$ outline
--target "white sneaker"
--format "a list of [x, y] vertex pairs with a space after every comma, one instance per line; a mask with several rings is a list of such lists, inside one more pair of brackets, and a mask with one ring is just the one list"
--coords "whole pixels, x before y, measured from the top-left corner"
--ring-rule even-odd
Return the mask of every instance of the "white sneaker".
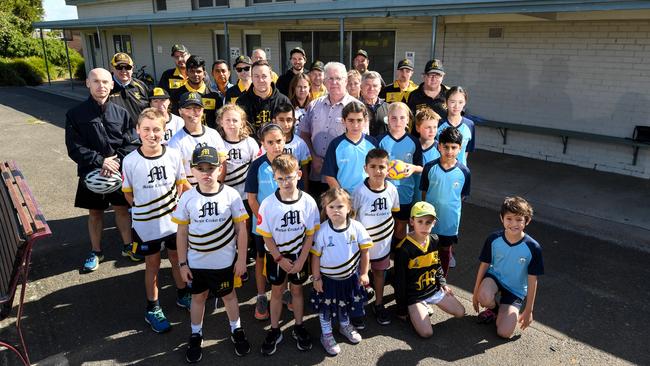
[[321, 343], [327, 353], [334, 356], [338, 354], [341, 350], [339, 345], [337, 343], [332, 334], [333, 333], [330, 333], [326, 334], [322, 334], [320, 338]]
[[355, 327], [350, 324], [344, 325], [346, 326], [341, 325], [339, 328], [339, 332], [348, 339], [351, 343], [356, 344], [358, 344], [362, 339], [361, 335], [359, 334], [355, 328]]
[[451, 268], [455, 268], [456, 266], [456, 262], [455, 257], [452, 252], [452, 254], [450, 259], [449, 266]]

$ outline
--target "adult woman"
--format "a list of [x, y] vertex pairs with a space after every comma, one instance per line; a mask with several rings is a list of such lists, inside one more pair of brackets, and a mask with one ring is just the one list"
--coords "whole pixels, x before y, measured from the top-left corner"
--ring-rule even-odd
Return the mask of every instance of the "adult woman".
[[312, 99], [311, 92], [310, 94], [311, 83], [309, 77], [305, 74], [301, 73], [294, 76], [289, 86], [289, 92], [288, 96], [295, 111], [295, 133], [299, 135], [300, 127], [300, 122], [306, 111], [306, 109]]

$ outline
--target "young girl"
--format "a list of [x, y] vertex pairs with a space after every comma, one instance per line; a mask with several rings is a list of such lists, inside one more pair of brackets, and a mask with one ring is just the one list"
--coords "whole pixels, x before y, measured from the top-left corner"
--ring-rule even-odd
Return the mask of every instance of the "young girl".
[[463, 165], [467, 166], [467, 161], [468, 153], [474, 151], [475, 139], [475, 130], [473, 121], [462, 116], [461, 113], [464, 109], [468, 100], [468, 95], [466, 90], [460, 86], [454, 86], [449, 89], [446, 94], [446, 102], [448, 114], [446, 119], [439, 125], [437, 139], [442, 131], [449, 127], [455, 127], [462, 133], [462, 139], [461, 150], [458, 155], [458, 159]]
[[[253, 217], [258, 217], [260, 203], [267, 197], [275, 192], [278, 187], [277, 183], [274, 178], [271, 163], [275, 158], [283, 153], [285, 142], [284, 134], [282, 129], [278, 124], [271, 123], [261, 127], [259, 135], [265, 153], [255, 160], [253, 162], [248, 172], [245, 184], [245, 190]], [[256, 220], [252, 220], [252, 230], [256, 252], [255, 276], [257, 291], [257, 299], [255, 309], [255, 318], [259, 320], [267, 320], [269, 317], [268, 302], [266, 295], [266, 280], [263, 274], [265, 251], [263, 238], [256, 231]]]
[[306, 109], [312, 99], [310, 91], [311, 87], [311, 83], [309, 78], [305, 73], [300, 73], [293, 78], [290, 84], [288, 96], [295, 110], [295, 134], [300, 135], [300, 123], [306, 112]]
[[312, 256], [312, 278], [314, 290], [310, 300], [314, 309], [318, 311], [322, 331], [321, 342], [328, 354], [335, 355], [341, 351], [333, 336], [332, 319], [338, 319], [340, 325], [339, 332], [355, 345], [363, 339], [350, 322], [350, 318], [363, 316], [366, 297], [364, 286], [368, 284], [369, 257], [368, 250], [372, 245], [371, 238], [362, 224], [352, 218], [352, 202], [348, 193], [343, 188], [333, 188], [324, 193], [321, 198], [323, 209], [322, 215], [328, 218], [320, 227], [311, 250]]
[[414, 173], [419, 174], [422, 172], [422, 151], [419, 140], [407, 133], [408, 127], [411, 123], [411, 114], [410, 110], [406, 104], [401, 102], [396, 102], [389, 105], [388, 116], [388, 133], [379, 139], [379, 147], [385, 149], [389, 154], [389, 160], [400, 160], [406, 163], [405, 177], [399, 180], [391, 180], [398, 190], [400, 206], [400, 210], [395, 216], [396, 221], [394, 238], [399, 241], [405, 237], [407, 225], [409, 219], [408, 215], [415, 198], [418, 189], [415, 185], [415, 180]]

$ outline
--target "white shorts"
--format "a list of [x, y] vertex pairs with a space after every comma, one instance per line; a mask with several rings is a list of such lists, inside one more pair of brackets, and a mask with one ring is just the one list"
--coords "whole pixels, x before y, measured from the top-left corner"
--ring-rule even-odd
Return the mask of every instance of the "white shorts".
[[442, 301], [444, 298], [446, 294], [445, 294], [444, 290], [440, 289], [432, 295], [426, 299], [421, 302], [426, 305], [430, 304], [435, 305]]

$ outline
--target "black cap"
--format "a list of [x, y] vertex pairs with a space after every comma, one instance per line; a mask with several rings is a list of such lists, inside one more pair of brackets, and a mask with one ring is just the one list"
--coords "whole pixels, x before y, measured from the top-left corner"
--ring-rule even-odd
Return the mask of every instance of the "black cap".
[[237, 64], [241, 63], [249, 65], [253, 64], [252, 63], [251, 58], [245, 55], [239, 55], [235, 60], [233, 64], [233, 67], [236, 67]]
[[437, 59], [432, 59], [426, 63], [424, 72], [425, 74], [432, 73], [437, 73], [443, 75], [445, 74], [443, 66], [441, 61]]
[[303, 48], [298, 46], [299, 47], [295, 47], [290, 51], [289, 55], [291, 56], [295, 53], [301, 53], [306, 59], [306, 53]]
[[213, 147], [209, 146], [202, 146], [195, 149], [192, 156], [191, 166], [195, 166], [201, 163], [207, 163], [214, 166], [219, 166], [220, 164], [219, 158], [217, 150]]
[[311, 65], [309, 69], [311, 71], [313, 70], [324, 71], [324, 63], [319, 60], [315, 60]]
[[150, 92], [148, 96], [149, 100], [156, 99], [170, 99], [168, 92], [164, 89], [160, 87], [154, 87]]
[[185, 108], [190, 105], [197, 105], [201, 107], [204, 107], [202, 100], [202, 95], [197, 92], [187, 92], [183, 94], [182, 94], [180, 98], [179, 105], [180, 108]]
[[406, 69], [413, 70], [414, 68], [410, 60], [408, 59], [404, 59], [400, 61], [399, 62], [397, 67], [398, 71], [400, 69]]
[[171, 52], [171, 56], [174, 56], [174, 53], [178, 51], [179, 52], [187, 53], [189, 52], [186, 47], [182, 44], [176, 44], [172, 46]]
[[365, 57], [367, 59], [369, 59], [368, 53], [364, 50], [362, 49], [360, 49], [356, 52], [355, 57], [359, 55], [361, 55]]

